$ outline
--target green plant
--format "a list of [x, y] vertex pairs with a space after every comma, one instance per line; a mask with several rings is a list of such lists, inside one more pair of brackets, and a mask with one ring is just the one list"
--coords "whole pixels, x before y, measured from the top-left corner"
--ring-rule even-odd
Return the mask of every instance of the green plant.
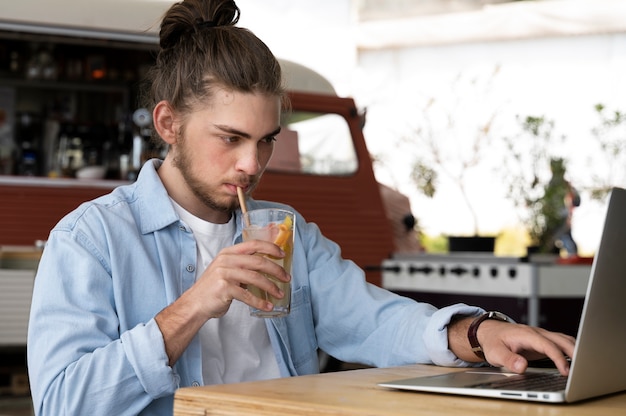
[[520, 133], [514, 136], [504, 138], [508, 159], [503, 165], [503, 179], [506, 184], [508, 196], [520, 213], [521, 220], [528, 232], [533, 246], [537, 246], [540, 252], [552, 252], [554, 248], [554, 234], [562, 224], [564, 220], [565, 195], [567, 186], [565, 179], [566, 161], [556, 155], [565, 141], [564, 137], [554, 137], [554, 121], [541, 116], [517, 117], [517, 120], [521, 129]]
[[441, 235], [433, 236], [424, 233], [420, 233], [420, 241], [426, 252], [431, 253], [448, 253], [448, 241], [446, 237]]

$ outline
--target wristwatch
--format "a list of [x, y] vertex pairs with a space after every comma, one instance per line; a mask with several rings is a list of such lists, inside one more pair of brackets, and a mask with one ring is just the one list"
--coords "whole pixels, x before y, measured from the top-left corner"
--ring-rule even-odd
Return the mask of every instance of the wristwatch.
[[475, 319], [470, 325], [468, 329], [468, 339], [473, 352], [480, 358], [483, 360], [485, 359], [484, 353], [480, 344], [477, 337], [477, 331], [480, 324], [489, 319], [499, 320], [500, 321], [513, 323], [514, 322], [511, 318], [504, 314], [500, 312], [494, 311], [490, 311], [484, 313]]

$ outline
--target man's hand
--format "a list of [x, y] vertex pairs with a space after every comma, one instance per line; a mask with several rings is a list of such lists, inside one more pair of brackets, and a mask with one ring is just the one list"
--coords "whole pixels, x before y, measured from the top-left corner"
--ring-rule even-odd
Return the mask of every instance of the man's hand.
[[285, 253], [273, 243], [259, 240], [245, 242], [223, 249], [215, 258], [198, 279], [194, 285], [155, 317], [163, 337], [170, 364], [174, 364], [199, 330], [208, 319], [222, 317], [228, 310], [233, 300], [236, 299], [250, 306], [264, 310], [272, 310], [272, 304], [255, 296], [246, 289], [247, 285], [253, 285], [270, 293], [273, 297], [281, 298], [284, 294], [265, 274], [271, 275], [282, 281], [288, 282], [292, 278], [282, 267], [262, 255], [267, 255], [279, 258], [284, 257]]
[[[553, 361], [561, 374], [565, 375], [569, 374], [569, 363], [566, 357], [572, 357], [574, 352], [575, 339], [571, 336], [521, 324], [510, 323], [494, 320], [486, 320], [478, 327], [477, 337], [488, 363], [497, 367], [503, 367], [512, 372], [523, 373], [528, 368], [528, 361], [547, 357]], [[471, 349], [467, 335], [469, 326], [475, 317], [456, 319], [448, 326], [449, 348], [456, 356], [465, 361], [472, 362], [480, 362], [481, 360]]]
[[263, 275], [269, 275], [287, 283], [291, 277], [283, 268], [263, 255], [267, 255], [277, 258], [282, 258], [286, 255], [278, 246], [270, 242], [258, 240], [251, 240], [223, 249], [198, 279], [195, 285], [190, 290], [198, 303], [202, 308], [207, 319], [221, 317], [226, 313], [230, 306], [232, 300], [236, 299], [252, 307], [264, 310], [272, 310], [273, 304], [257, 297], [246, 289], [248, 285], [252, 285], [270, 293], [273, 297], [282, 298], [284, 295], [277, 285]]

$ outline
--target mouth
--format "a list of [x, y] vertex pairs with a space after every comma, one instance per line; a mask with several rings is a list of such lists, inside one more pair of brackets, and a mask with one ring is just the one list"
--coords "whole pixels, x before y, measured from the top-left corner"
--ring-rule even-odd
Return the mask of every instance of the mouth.
[[247, 176], [240, 176], [236, 178], [233, 178], [232, 182], [228, 182], [227, 184], [233, 194], [237, 195], [237, 188], [241, 188], [246, 195], [247, 195], [254, 190], [259, 181], [260, 177], [252, 176], [253, 177]]
[[237, 188], [241, 188], [242, 189], [244, 193], [246, 193], [252, 188], [253, 184], [251, 183], [234, 183], [230, 184], [230, 186], [235, 195], [236, 193], [237, 195]]

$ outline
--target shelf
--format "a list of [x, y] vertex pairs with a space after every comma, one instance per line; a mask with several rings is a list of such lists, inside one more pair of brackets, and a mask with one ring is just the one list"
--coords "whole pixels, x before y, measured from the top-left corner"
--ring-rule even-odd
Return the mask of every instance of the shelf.
[[129, 184], [131, 182], [127, 181], [109, 179], [95, 180], [85, 179], [63, 178], [34, 177], [18, 176], [0, 175], [0, 187], [4, 186], [27, 187], [39, 187], [62, 188], [91, 188], [112, 189], [121, 185]]
[[105, 82], [95, 81], [91, 82], [87, 81], [75, 81], [35, 80], [0, 78], [0, 86], [36, 89], [59, 90], [77, 92], [95, 92], [127, 94], [129, 89], [128, 84], [117, 83], [106, 81]]

